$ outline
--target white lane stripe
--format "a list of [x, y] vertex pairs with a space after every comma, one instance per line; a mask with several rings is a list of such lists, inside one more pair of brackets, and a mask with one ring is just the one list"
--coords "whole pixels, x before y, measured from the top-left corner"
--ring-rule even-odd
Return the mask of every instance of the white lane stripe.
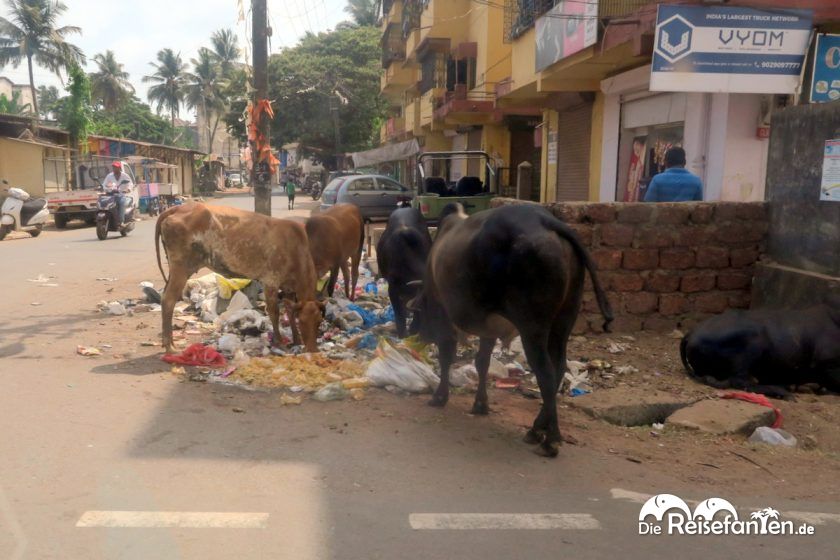
[[152, 528], [266, 528], [269, 513], [229, 512], [187, 512], [165, 511], [86, 511], [78, 520], [76, 527]]
[[413, 530], [463, 530], [486, 529], [546, 530], [553, 529], [592, 530], [602, 527], [597, 519], [588, 514], [521, 514], [475, 513], [448, 514], [442, 513], [415, 513], [409, 515], [409, 523]]

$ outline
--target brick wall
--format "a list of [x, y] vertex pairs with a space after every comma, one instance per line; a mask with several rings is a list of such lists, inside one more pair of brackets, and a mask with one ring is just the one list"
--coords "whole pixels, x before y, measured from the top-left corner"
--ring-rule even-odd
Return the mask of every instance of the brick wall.
[[[617, 316], [612, 328], [620, 333], [644, 330], [666, 331], [691, 325], [701, 319], [728, 309], [749, 307], [754, 265], [762, 253], [768, 228], [766, 203], [698, 202], [694, 203], [554, 203], [545, 205], [552, 213], [575, 229], [598, 266], [600, 279]], [[584, 296], [583, 310], [576, 330], [600, 331], [603, 320], [598, 312], [593, 292], [588, 288]], [[510, 199], [496, 199], [493, 206], [521, 203]]]

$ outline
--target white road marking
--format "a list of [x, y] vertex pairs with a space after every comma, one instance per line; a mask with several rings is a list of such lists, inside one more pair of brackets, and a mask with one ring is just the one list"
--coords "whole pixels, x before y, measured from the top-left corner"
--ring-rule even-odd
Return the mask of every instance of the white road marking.
[[825, 525], [827, 522], [840, 523], [840, 514], [813, 512], [787, 511], [782, 513], [783, 518], [791, 518], [813, 525]]
[[75, 527], [147, 528], [266, 528], [269, 513], [229, 512], [186, 512], [164, 511], [86, 511], [78, 521]]
[[610, 492], [613, 499], [620, 499], [636, 503], [643, 504], [654, 495], [635, 492], [618, 488], [612, 488]]
[[463, 530], [486, 529], [546, 530], [553, 529], [592, 530], [601, 528], [599, 521], [589, 514], [570, 513], [566, 514], [512, 514], [490, 513], [462, 513], [458, 514], [434, 513], [415, 513], [409, 515], [409, 523], [413, 530]]

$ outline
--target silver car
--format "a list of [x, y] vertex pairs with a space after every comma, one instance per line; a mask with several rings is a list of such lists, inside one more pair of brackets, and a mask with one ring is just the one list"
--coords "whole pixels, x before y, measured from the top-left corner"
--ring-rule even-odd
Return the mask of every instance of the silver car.
[[362, 217], [366, 220], [372, 220], [387, 219], [399, 203], [410, 202], [413, 198], [414, 194], [411, 189], [386, 176], [376, 175], [348, 175], [333, 179], [325, 188], [321, 196], [320, 210], [325, 210], [338, 203], [351, 203], [359, 207]]

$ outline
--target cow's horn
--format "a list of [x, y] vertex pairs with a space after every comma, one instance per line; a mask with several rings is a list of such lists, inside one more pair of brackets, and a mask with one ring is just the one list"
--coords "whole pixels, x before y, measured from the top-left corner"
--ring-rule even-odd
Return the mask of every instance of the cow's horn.
[[411, 287], [416, 287], [424, 285], [422, 280], [413, 280], [415, 281], [411, 281], [407, 282], [406, 286]]

